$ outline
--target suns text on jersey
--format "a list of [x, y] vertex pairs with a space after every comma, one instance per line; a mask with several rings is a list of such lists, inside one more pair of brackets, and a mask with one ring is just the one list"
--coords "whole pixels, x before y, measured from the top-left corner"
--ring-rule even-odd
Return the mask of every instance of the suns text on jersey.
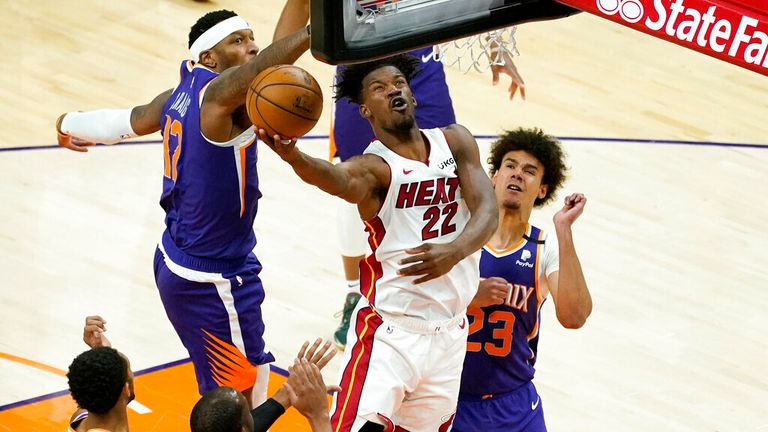
[[506, 305], [519, 310], [524, 313], [528, 313], [528, 303], [529, 299], [535, 290], [535, 288], [520, 284], [511, 284], [507, 286], [510, 291], [508, 295], [508, 299], [505, 303]]
[[417, 206], [429, 206], [448, 203], [456, 201], [456, 195], [460, 180], [456, 177], [439, 177], [431, 179], [401, 184], [396, 199], [396, 209], [409, 208]]

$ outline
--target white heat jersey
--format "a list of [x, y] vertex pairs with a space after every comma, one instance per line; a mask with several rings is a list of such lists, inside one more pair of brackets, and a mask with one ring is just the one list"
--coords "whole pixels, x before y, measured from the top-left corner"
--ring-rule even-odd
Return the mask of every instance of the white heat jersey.
[[390, 166], [391, 180], [383, 205], [376, 217], [365, 222], [372, 254], [361, 262], [361, 292], [378, 311], [395, 316], [406, 316], [431, 321], [447, 320], [462, 315], [477, 291], [479, 279], [479, 251], [462, 260], [443, 276], [417, 285], [412, 282], [419, 277], [398, 276], [397, 270], [404, 267], [399, 261], [410, 256], [405, 250], [427, 243], [449, 243], [460, 235], [471, 215], [462, 197], [456, 170], [456, 163], [441, 128], [420, 130], [429, 142], [429, 155], [426, 163], [405, 158], [395, 153], [377, 140], [369, 145], [364, 153], [380, 156]]

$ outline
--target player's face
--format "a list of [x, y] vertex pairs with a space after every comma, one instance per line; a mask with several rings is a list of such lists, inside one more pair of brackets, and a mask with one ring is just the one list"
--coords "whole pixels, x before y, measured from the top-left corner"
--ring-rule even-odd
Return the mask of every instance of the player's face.
[[533, 155], [521, 150], [508, 152], [504, 156], [499, 169], [493, 176], [492, 180], [498, 204], [507, 209], [517, 210], [522, 208], [529, 209], [533, 207], [536, 198], [543, 198], [547, 191], [547, 186], [542, 184], [544, 172], [544, 166]]
[[254, 41], [253, 32], [249, 29], [235, 31], [225, 38], [212, 48], [217, 63], [216, 70], [220, 72], [235, 66], [243, 65], [253, 58], [258, 54], [259, 49]]
[[408, 83], [404, 75], [395, 66], [384, 66], [371, 72], [363, 79], [362, 88], [362, 103], [360, 109], [362, 115], [384, 130], [395, 132], [403, 132], [410, 131], [415, 125], [415, 109], [416, 103]]

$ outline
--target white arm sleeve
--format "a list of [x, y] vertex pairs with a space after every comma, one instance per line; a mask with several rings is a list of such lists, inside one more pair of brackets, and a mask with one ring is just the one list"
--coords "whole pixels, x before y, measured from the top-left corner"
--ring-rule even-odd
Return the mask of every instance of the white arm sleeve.
[[540, 273], [548, 277], [554, 272], [559, 270], [559, 245], [556, 236], [546, 233], [545, 238], [544, 237], [545, 243], [542, 248], [542, 253], [540, 269]]
[[124, 139], [138, 136], [133, 130], [130, 121], [132, 109], [103, 109], [99, 110], [86, 112], [71, 112], [66, 114], [61, 123], [61, 132], [90, 142], [108, 144], [114, 144]]

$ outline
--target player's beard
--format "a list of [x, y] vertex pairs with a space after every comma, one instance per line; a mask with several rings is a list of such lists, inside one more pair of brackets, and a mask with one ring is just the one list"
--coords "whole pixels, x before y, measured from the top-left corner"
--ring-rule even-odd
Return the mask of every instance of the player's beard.
[[505, 209], [512, 210], [519, 210], [521, 207], [521, 202], [518, 200], [506, 200], [503, 202], [503, 206]]
[[407, 133], [413, 129], [415, 125], [415, 119], [413, 115], [403, 116], [401, 119], [393, 121], [393, 122], [389, 127], [385, 127], [384, 130], [396, 135]]

